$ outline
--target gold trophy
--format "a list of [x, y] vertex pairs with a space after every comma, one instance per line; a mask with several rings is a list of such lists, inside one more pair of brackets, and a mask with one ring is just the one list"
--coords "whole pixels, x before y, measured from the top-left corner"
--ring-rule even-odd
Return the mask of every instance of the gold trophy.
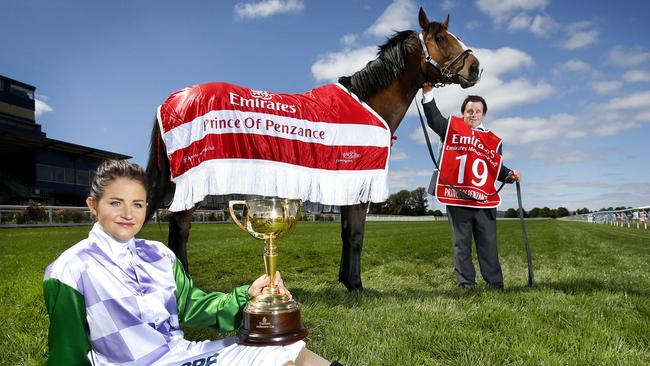
[[[309, 331], [300, 323], [300, 307], [299, 303], [285, 295], [280, 294], [275, 284], [275, 275], [277, 267], [277, 250], [276, 241], [291, 231], [300, 217], [302, 206], [300, 199], [257, 199], [241, 201], [229, 201], [230, 214], [237, 226], [258, 239], [264, 240], [264, 258], [266, 273], [270, 280], [270, 285], [264, 288], [261, 294], [251, 299], [244, 310], [243, 325], [239, 332], [238, 343], [248, 345], [258, 346], [267, 345], [286, 345], [305, 338]], [[241, 222], [237, 218], [233, 208], [238, 205], [244, 205]]]

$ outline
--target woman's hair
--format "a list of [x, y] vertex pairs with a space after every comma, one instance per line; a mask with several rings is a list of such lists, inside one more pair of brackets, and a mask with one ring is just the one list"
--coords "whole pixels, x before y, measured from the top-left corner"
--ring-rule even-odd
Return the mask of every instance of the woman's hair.
[[92, 181], [89, 196], [97, 203], [103, 195], [106, 187], [114, 181], [120, 178], [125, 178], [137, 181], [142, 184], [146, 191], [148, 191], [148, 180], [145, 172], [143, 168], [137, 164], [129, 162], [125, 160], [105, 160], [98, 168]]

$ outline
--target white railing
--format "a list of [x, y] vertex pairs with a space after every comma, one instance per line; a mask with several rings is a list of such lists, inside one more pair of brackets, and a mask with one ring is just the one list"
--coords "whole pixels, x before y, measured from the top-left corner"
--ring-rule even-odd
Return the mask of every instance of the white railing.
[[[80, 226], [89, 225], [95, 221], [87, 207], [28, 205], [0, 205], [0, 227], [26, 227], [49, 226]], [[192, 223], [224, 223], [230, 220], [229, 214], [223, 210], [194, 210]], [[447, 220], [446, 216], [411, 216], [377, 215], [369, 214], [366, 221], [440, 221]], [[302, 214], [302, 221], [340, 221], [340, 213], [315, 213], [307, 212]], [[167, 223], [170, 212], [166, 209], [158, 209], [149, 222]]]
[[569, 221], [579, 221], [621, 227], [642, 229], [647, 230], [650, 219], [650, 206], [644, 206], [640, 207], [617, 210], [601, 211], [585, 214], [573, 215], [560, 218], [560, 220]]

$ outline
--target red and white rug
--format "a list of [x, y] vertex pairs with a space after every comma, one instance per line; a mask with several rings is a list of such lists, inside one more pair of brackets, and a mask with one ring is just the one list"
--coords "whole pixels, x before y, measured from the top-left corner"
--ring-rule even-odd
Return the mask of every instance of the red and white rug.
[[316, 88], [304, 94], [282, 94], [255, 90], [227, 83], [217, 82], [190, 86], [172, 94], [158, 109], [158, 118], [170, 163], [172, 180], [177, 185], [170, 211], [182, 211], [193, 207], [207, 195], [250, 194], [307, 200], [328, 205], [348, 205], [363, 202], [383, 202], [388, 196], [387, 174], [391, 142], [391, 133], [385, 121], [368, 106], [339, 84], [331, 84]]

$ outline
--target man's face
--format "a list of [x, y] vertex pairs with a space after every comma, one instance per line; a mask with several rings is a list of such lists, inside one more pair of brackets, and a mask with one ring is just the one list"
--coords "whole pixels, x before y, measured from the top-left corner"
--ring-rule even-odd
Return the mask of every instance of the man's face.
[[471, 101], [466, 104], [463, 114], [464, 121], [471, 127], [475, 128], [481, 124], [484, 114], [483, 105], [480, 101], [476, 102]]

